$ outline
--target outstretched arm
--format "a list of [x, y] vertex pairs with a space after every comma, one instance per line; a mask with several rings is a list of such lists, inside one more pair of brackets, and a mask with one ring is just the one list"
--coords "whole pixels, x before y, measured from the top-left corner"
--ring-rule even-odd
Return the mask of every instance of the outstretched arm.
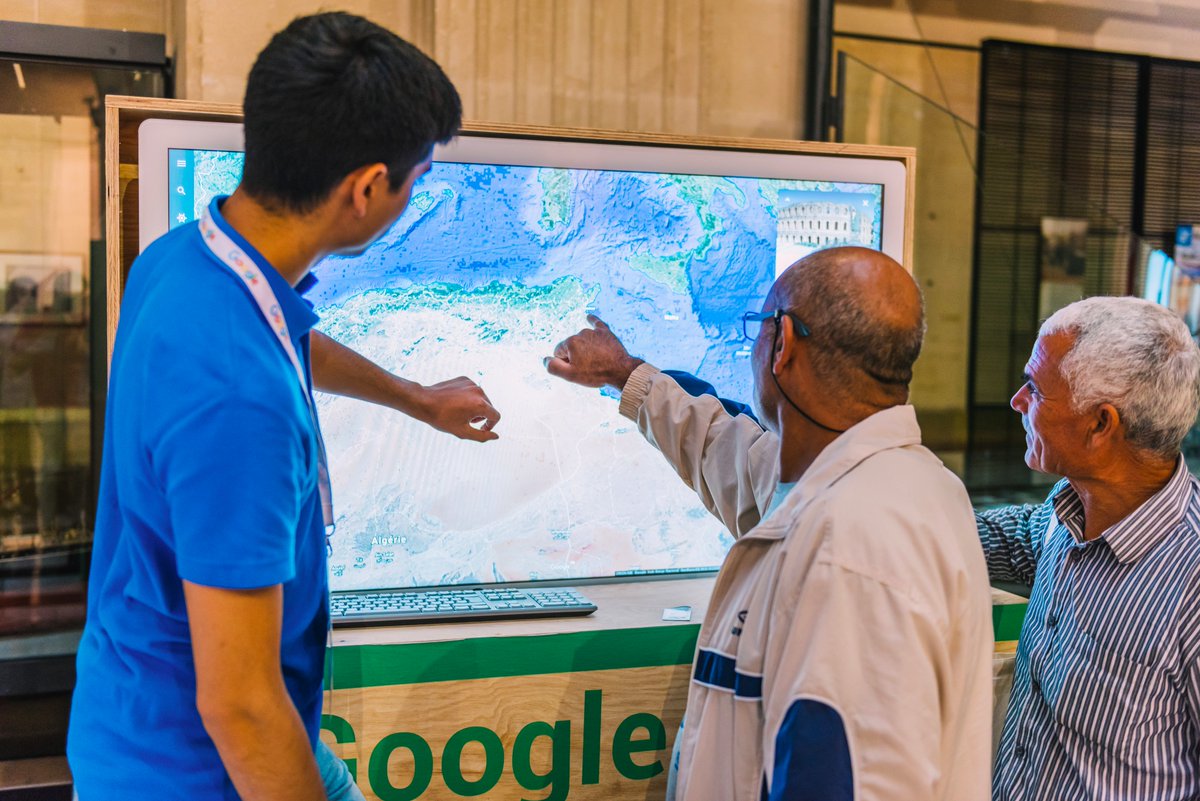
[[[976, 523], [988, 568], [989, 578], [993, 581], [1014, 581], [1029, 585], [1034, 583], [1037, 565], [1044, 539], [1053, 511], [1052, 503], [1048, 501], [1040, 505], [1014, 505], [976, 511]], [[1051, 493], [1051, 498], [1058, 491], [1056, 486]]]
[[738, 412], [711, 395], [690, 395], [676, 379], [631, 356], [604, 322], [590, 315], [591, 326], [559, 344], [546, 363], [549, 373], [587, 387], [611, 386], [622, 391], [621, 413], [636, 422], [644, 437], [660, 451], [684, 481], [734, 536], [740, 536], [758, 524], [778, 481], [778, 439], [762, 428], [752, 417]]
[[347, 347], [314, 330], [311, 341], [311, 357], [314, 386], [320, 391], [350, 397], [395, 409], [434, 428], [461, 438], [481, 442], [497, 439], [498, 435], [492, 431], [501, 417], [479, 385], [464, 376], [427, 386], [403, 379], [389, 372]]

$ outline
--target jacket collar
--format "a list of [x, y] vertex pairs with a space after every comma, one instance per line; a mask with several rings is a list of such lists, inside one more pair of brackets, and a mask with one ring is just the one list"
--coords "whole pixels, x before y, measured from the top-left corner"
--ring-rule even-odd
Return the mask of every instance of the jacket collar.
[[861, 421], [840, 435], [821, 452], [773, 515], [742, 538], [783, 538], [792, 528], [792, 522], [796, 513], [868, 458], [882, 451], [921, 444], [921, 432], [912, 405], [901, 405], [882, 410]]

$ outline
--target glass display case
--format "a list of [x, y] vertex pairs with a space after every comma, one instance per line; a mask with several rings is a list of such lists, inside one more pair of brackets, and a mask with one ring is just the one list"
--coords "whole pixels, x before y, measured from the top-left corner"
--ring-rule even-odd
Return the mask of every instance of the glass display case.
[[[42, 56], [0, 52], [0, 480], [0, 721], [0, 761], [63, 754], [75, 650], [85, 616], [86, 582], [98, 470], [106, 365], [104, 308], [103, 131], [105, 94], [166, 97], [169, 80], [164, 56], [155, 64], [100, 61], [59, 51]], [[49, 26], [21, 26], [30, 30], [20, 41], [53, 41], [41, 38]], [[98, 37], [150, 37], [162, 45], [162, 36], [96, 31]]]

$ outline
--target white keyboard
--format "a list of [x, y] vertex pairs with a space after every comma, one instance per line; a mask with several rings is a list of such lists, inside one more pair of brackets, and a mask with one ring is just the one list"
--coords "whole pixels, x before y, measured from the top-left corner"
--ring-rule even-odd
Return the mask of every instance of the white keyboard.
[[547, 587], [543, 588], [494, 588], [356, 592], [336, 593], [331, 596], [331, 616], [334, 627], [367, 625], [458, 621], [549, 616], [579, 616], [591, 614], [598, 607], [573, 588]]

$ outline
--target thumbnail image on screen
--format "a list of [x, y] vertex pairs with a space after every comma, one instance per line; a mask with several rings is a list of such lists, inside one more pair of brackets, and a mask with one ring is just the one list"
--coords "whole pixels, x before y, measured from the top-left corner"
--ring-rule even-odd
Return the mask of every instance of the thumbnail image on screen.
[[[327, 258], [313, 270], [321, 282], [307, 295], [316, 305], [324, 332], [401, 376], [427, 384], [461, 375], [477, 380], [503, 415], [498, 441], [482, 445], [455, 440], [394, 412], [334, 396], [318, 396], [319, 413], [330, 454], [337, 526], [330, 566], [334, 590], [686, 572], [717, 567], [733, 541], [628, 420], [620, 417], [612, 393], [583, 389], [547, 376], [542, 362], [557, 342], [585, 326], [589, 311], [603, 316], [633, 352], [659, 365], [696, 372], [729, 397], [749, 399], [752, 379], [739, 319], [744, 311], [758, 308], [779, 270], [816, 248], [846, 243], [880, 247], [881, 185], [438, 162], [416, 186], [409, 208], [393, 228], [359, 256]], [[194, 217], [213, 195], [232, 192], [240, 173], [240, 159], [216, 151], [187, 151], [195, 179], [184, 185]]]

